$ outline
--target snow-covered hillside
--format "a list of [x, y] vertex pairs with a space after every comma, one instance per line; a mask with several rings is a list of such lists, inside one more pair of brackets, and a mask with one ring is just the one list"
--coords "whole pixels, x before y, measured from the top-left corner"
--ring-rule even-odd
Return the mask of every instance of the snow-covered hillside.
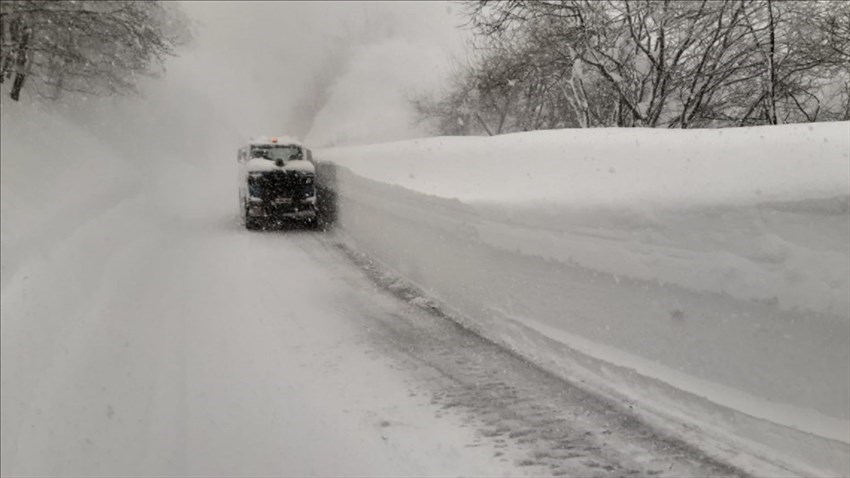
[[717, 130], [563, 130], [516, 134], [490, 138], [434, 138], [317, 151], [319, 160], [336, 164], [341, 226], [354, 243], [437, 298], [475, 328], [560, 373], [585, 380], [630, 402], [657, 420], [700, 424], [696, 431], [680, 432], [710, 448], [710, 437], [738, 442], [756, 455], [773, 457], [808, 473], [850, 473], [850, 377], [846, 374], [850, 356], [850, 136], [848, 123]]

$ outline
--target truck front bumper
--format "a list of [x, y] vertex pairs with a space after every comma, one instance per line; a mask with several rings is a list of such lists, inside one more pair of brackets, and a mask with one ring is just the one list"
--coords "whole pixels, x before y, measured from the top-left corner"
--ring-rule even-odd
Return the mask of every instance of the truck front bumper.
[[303, 204], [296, 206], [286, 205], [288, 206], [274, 206], [263, 204], [251, 204], [248, 208], [248, 216], [256, 218], [285, 219], [302, 220], [311, 219], [316, 217], [316, 211], [314, 204]]

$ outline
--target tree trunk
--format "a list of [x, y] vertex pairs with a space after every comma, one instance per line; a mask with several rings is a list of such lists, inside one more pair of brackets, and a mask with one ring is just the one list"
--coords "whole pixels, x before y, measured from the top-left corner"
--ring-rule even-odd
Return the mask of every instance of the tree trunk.
[[23, 86], [26, 76], [26, 72], [28, 60], [28, 50], [32, 29], [28, 26], [24, 26], [22, 30], [19, 43], [16, 46], [16, 76], [9, 96], [15, 101], [19, 101], [20, 92]]
[[772, 0], [767, 0], [767, 4], [769, 24], [769, 47], [767, 63], [768, 63], [768, 98], [767, 113], [770, 124], [778, 124], [778, 117], [776, 109], [776, 80], [775, 57], [775, 28], [773, 12]]
[[475, 113], [476, 118], [487, 133], [489, 136], [493, 136], [493, 134], [489, 128], [483, 120], [480, 115], [480, 113]]

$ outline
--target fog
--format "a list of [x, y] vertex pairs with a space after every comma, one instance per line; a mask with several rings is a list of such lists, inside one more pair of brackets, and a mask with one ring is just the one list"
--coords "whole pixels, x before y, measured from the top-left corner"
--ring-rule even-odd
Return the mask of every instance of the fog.
[[163, 207], [193, 204], [216, 215], [235, 213], [235, 153], [242, 142], [254, 135], [292, 135], [315, 147], [395, 140], [427, 135], [416, 123], [407, 97], [440, 87], [455, 58], [461, 56], [469, 33], [463, 27], [458, 5], [446, 2], [185, 2], [180, 5], [190, 24], [192, 40], [167, 61], [161, 77], [140, 81], [138, 96], [111, 98], [67, 98], [62, 105], [45, 105], [46, 110], [63, 112], [67, 128], [82, 129], [114, 153], [113, 161], [131, 163], [135, 181], [165, 200]]
[[[402, 100], [413, 93], [436, 87], [451, 61], [462, 49], [467, 31], [457, 27], [463, 23], [456, 4], [440, 2], [186, 2], [181, 5], [190, 20], [193, 37], [191, 43], [167, 63], [165, 75], [144, 85], [142, 98], [117, 101], [110, 113], [132, 121], [121, 123], [138, 134], [155, 135], [159, 143], [177, 151], [188, 137], [222, 140], [235, 144], [249, 136], [261, 134], [289, 134], [294, 136], [324, 138], [328, 133], [313, 130], [313, 116], [297, 109], [300, 103], [309, 103], [322, 94], [334, 104], [317, 104], [318, 109], [332, 108], [337, 122], [354, 123], [391, 97], [396, 111], [388, 112], [396, 121], [415, 129], [413, 119]], [[378, 134], [386, 125], [372, 125], [369, 132], [359, 131], [371, 141], [401, 139], [390, 134]], [[348, 81], [347, 74], [360, 71], [359, 80], [379, 82], [382, 88], [363, 88]], [[422, 67], [402, 69], [397, 62], [381, 62], [380, 59], [397, 59], [401, 57]], [[320, 76], [329, 91], [317, 91], [317, 80]], [[362, 63], [365, 51], [368, 71], [364, 77]], [[431, 72], [427, 82], [422, 80], [422, 72]], [[335, 124], [325, 119], [324, 126], [331, 127]], [[358, 137], [350, 137], [349, 142], [357, 142]], [[347, 100], [357, 96], [357, 103]], [[196, 151], [197, 142], [189, 149]]]

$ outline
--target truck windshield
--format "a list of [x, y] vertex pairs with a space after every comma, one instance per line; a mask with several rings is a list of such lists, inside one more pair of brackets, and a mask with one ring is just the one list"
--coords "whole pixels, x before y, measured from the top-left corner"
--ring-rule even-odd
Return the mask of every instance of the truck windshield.
[[291, 159], [303, 159], [303, 154], [301, 149], [299, 146], [289, 145], [254, 145], [251, 149], [251, 154], [252, 158], [265, 158], [273, 161], [280, 159], [287, 161]]

